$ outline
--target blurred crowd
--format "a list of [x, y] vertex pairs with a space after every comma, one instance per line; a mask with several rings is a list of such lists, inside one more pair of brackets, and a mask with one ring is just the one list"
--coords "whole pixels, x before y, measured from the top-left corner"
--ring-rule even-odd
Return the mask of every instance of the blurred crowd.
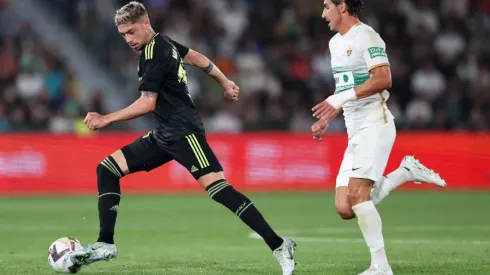
[[[328, 41], [334, 35], [321, 17], [323, 0], [144, 0], [155, 30], [210, 57], [222, 71], [241, 86], [241, 99], [236, 105], [226, 103], [217, 84], [198, 69], [188, 67], [189, 89], [209, 131], [226, 131], [231, 132], [261, 130], [309, 131], [312, 123], [311, 107], [331, 94], [335, 90], [330, 64]], [[385, 40], [391, 65], [393, 84], [387, 104], [394, 115], [399, 129], [420, 130], [488, 130], [490, 126], [490, 50], [490, 0], [368, 0], [360, 20], [372, 26]], [[85, 109], [77, 103], [77, 82], [53, 48], [46, 48], [36, 41], [36, 35], [28, 26], [22, 24], [2, 34], [2, 93], [0, 99], [0, 129], [22, 130], [25, 121], [36, 130], [38, 125], [54, 130], [61, 124], [54, 119], [47, 123], [48, 117], [74, 117]], [[139, 56], [126, 45], [115, 29], [112, 15], [101, 12], [96, 0], [42, 0], [62, 16], [63, 22], [72, 28], [95, 57], [118, 81], [129, 87], [137, 87], [136, 66]], [[330, 124], [329, 131], [345, 131], [344, 118], [340, 117]], [[130, 1], [108, 0], [115, 8]], [[3, 23], [10, 15], [2, 11], [0, 17]], [[133, 97], [138, 97], [136, 88]]]
[[[19, 132], [28, 131], [49, 131], [58, 133], [73, 132], [80, 123], [86, 109], [80, 102], [80, 85], [75, 76], [65, 65], [64, 60], [55, 46], [49, 45], [44, 45], [30, 23], [19, 20], [11, 9], [9, 1], [1, 0], [0, 5], [0, 120], [0, 132], [13, 131]], [[101, 105], [95, 97], [92, 108], [97, 108]]]

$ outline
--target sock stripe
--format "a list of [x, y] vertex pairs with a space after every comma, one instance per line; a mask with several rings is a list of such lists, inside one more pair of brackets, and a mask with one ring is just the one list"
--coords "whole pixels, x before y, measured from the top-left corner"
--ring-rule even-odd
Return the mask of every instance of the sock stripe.
[[229, 186], [230, 186], [226, 181], [217, 184], [208, 190], [208, 193], [211, 199], [214, 195], [215, 195], [221, 191], [225, 188]]
[[106, 158], [107, 162], [110, 163], [113, 168], [117, 171], [120, 176], [120, 178], [124, 176], [124, 172], [122, 171], [117, 163], [112, 156], [110, 156]]
[[212, 190], [208, 191], [209, 197], [211, 198], [221, 191], [225, 188], [229, 186], [228, 184], [224, 183], [223, 184], [219, 184], [219, 186], [218, 186]]
[[254, 202], [251, 202], [242, 209], [237, 210], [237, 212], [240, 211], [239, 213], [234, 213], [239, 217], [244, 213], [246, 209], [250, 207], [253, 203]]
[[105, 167], [106, 167], [109, 171], [115, 175], [115, 176], [120, 177], [119, 173], [117, 172], [109, 162], [105, 159], [100, 163]]
[[209, 194], [210, 198], [214, 198], [212, 197], [214, 196], [224, 189], [230, 186], [226, 184], [226, 185], [223, 186], [214, 192]]
[[207, 188], [208, 193], [212, 192], [220, 186], [224, 184], [229, 184], [224, 180], [220, 180], [222, 181], [219, 181], [215, 183], [212, 184], [209, 188], [208, 190]]
[[116, 176], [120, 178], [122, 177], [121, 173], [120, 173], [115, 165], [107, 158], [106, 158], [100, 163], [103, 165], [108, 169]]
[[112, 192], [107, 192], [109, 193], [105, 193], [98, 196], [99, 198], [107, 195], [116, 195], [120, 197], [122, 196], [118, 193]]
[[116, 176], [121, 177], [121, 175], [114, 164], [107, 158], [103, 160], [103, 164], [104, 163], [108, 166], [105, 166], [111, 169], [111, 170]]

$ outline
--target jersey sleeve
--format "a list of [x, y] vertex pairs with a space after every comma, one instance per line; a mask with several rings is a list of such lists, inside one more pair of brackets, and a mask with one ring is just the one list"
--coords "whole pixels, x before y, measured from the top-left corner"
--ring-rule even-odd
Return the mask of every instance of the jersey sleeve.
[[375, 68], [387, 65], [389, 66], [389, 60], [386, 51], [386, 47], [385, 43], [382, 39], [379, 34], [372, 30], [366, 30], [359, 35], [359, 42], [368, 71], [370, 71]]
[[144, 62], [145, 69], [140, 81], [139, 86], [139, 91], [146, 91], [158, 93], [160, 92], [164, 82], [169, 66], [170, 58], [166, 58], [164, 53], [159, 53], [158, 51], [152, 52], [152, 50], [149, 50], [148, 59]]
[[182, 59], [186, 56], [189, 51], [189, 48], [175, 41], [168, 37], [167, 37], [172, 44], [176, 47], [179, 54]]

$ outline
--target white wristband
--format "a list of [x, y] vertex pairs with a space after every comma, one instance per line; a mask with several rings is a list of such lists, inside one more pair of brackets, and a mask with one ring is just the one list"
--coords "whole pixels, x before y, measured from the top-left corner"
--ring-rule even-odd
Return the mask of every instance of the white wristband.
[[330, 105], [336, 109], [338, 109], [342, 107], [347, 101], [356, 100], [357, 98], [354, 88], [350, 89], [342, 92], [328, 97], [326, 100]]

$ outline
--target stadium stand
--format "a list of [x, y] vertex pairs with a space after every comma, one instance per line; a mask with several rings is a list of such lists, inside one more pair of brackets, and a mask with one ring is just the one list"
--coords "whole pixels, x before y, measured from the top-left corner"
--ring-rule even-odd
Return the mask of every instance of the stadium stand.
[[[329, 62], [328, 42], [332, 35], [321, 16], [321, 0], [269, 0], [157, 1], [143, 1], [148, 7], [155, 29], [213, 58], [216, 64], [243, 88], [240, 101], [236, 106], [225, 106], [218, 86], [198, 70], [189, 68], [189, 89], [210, 131], [238, 132], [242, 131], [271, 130], [309, 131], [312, 121], [309, 108], [335, 90]], [[392, 69], [393, 85], [388, 105], [396, 118], [398, 128], [404, 130], [488, 130], [490, 126], [490, 50], [487, 46], [490, 28], [490, 5], [487, 1], [471, 0], [438, 1], [386, 0], [370, 0], [361, 16], [362, 21], [374, 27], [386, 41]], [[70, 131], [65, 120], [83, 114], [87, 109], [96, 110], [91, 106], [79, 106], [77, 100], [76, 79], [64, 66], [55, 49], [41, 46], [27, 24], [22, 24], [2, 34], [2, 62], [9, 65], [2, 68], [2, 88], [2, 99], [0, 103], [0, 114], [5, 114], [0, 122], [0, 129]], [[138, 55], [130, 50], [117, 33], [111, 18], [114, 10], [101, 9], [95, 0], [78, 1], [42, 0], [50, 7], [64, 11], [63, 22], [72, 28], [101, 65], [116, 79], [129, 87], [136, 86], [136, 66]], [[341, 116], [331, 124], [329, 131], [345, 131]], [[13, 19], [4, 6], [1, 12], [1, 24]], [[112, 0], [108, 2], [115, 8], [129, 1]]]

